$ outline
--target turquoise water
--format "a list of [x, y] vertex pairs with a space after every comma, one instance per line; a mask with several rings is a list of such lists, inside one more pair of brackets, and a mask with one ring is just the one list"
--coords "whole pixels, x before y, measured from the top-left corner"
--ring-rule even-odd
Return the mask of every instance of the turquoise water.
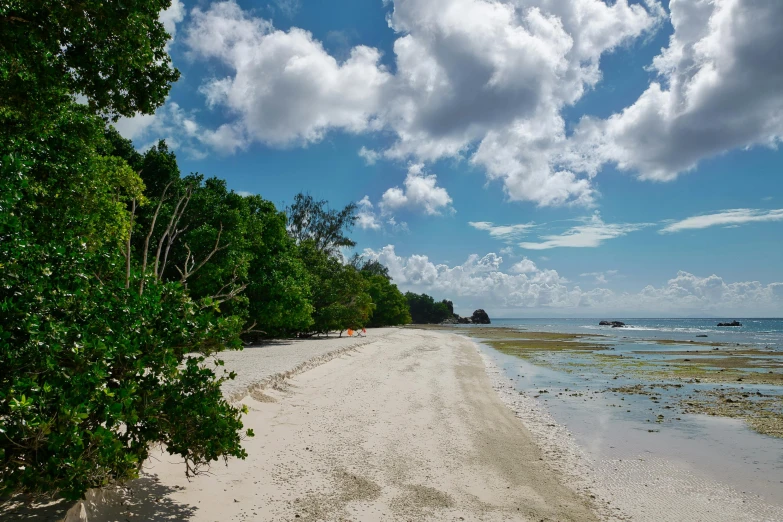
[[[707, 335], [709, 340], [724, 343], [733, 343], [746, 344], [783, 351], [783, 319], [738, 318], [678, 319], [671, 318], [651, 319], [643, 319], [608, 317], [605, 320], [625, 322], [627, 326], [623, 328], [614, 328], [598, 325], [600, 319], [593, 318], [581, 319], [568, 318], [538, 319], [493, 319], [492, 326], [520, 328], [532, 331], [546, 331], [568, 333], [599, 333], [621, 339], [667, 339], [688, 341], [696, 339], [696, 335]], [[742, 323], [742, 327], [717, 327], [718, 322], [730, 322], [736, 319]]]

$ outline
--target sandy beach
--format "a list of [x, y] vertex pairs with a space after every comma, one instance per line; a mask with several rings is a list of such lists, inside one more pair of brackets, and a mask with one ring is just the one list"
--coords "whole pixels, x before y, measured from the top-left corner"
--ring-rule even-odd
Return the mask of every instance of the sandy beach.
[[[244, 423], [257, 434], [246, 442], [248, 460], [216, 463], [209, 473], [187, 480], [179, 460], [161, 452], [147, 463], [143, 477], [125, 490], [91, 498], [87, 504], [90, 521], [161, 520], [221, 521], [236, 520], [479, 520], [584, 521], [597, 520], [589, 499], [563, 484], [566, 476], [554, 470], [533, 440], [532, 435], [495, 392], [473, 341], [448, 333], [400, 329], [372, 330], [368, 338], [295, 341], [285, 347], [251, 348], [227, 358], [226, 364], [240, 372], [240, 385], [252, 390], [241, 400], [250, 408]], [[280, 373], [298, 367], [300, 372], [283, 379]], [[238, 397], [241, 389], [235, 385], [228, 393]]]

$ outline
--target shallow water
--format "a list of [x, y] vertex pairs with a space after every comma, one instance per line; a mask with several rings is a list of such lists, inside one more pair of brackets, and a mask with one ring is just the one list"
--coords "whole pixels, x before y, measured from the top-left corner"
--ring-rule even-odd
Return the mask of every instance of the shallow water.
[[[491, 357], [504, 372], [516, 390], [534, 397], [546, 407], [557, 422], [569, 429], [576, 441], [599, 465], [616, 466], [618, 461], [629, 460], [657, 462], [659, 466], [686, 470], [689, 475], [715, 481], [762, 503], [783, 508], [783, 439], [758, 434], [746, 426], [743, 421], [697, 414], [680, 413], [676, 406], [680, 398], [696, 388], [703, 389], [711, 388], [778, 391], [780, 387], [719, 384], [678, 383], [683, 387], [654, 387], [648, 395], [625, 394], [605, 391], [609, 388], [651, 383], [628, 377], [603, 373], [600, 369], [580, 364], [571, 372], [538, 366], [528, 361], [501, 353], [484, 345], [481, 350]], [[628, 349], [647, 349], [644, 345], [629, 343]], [[657, 346], [663, 350], [683, 347]], [[624, 351], [619, 342], [615, 350]]]
[[[713, 342], [746, 344], [783, 351], [783, 319], [725, 318], [693, 319], [643, 319], [606, 317], [607, 320], [616, 320], [624, 322], [627, 326], [623, 328], [612, 328], [608, 326], [599, 326], [600, 319], [593, 318], [579, 319], [493, 319], [492, 326], [518, 328], [534, 331], [547, 331], [569, 333], [599, 333], [619, 340], [625, 338], [632, 340], [646, 339], [655, 340], [666, 339], [687, 341], [696, 340]], [[743, 327], [717, 327], [718, 322], [729, 322], [735, 319], [742, 323]], [[696, 338], [696, 335], [707, 335], [707, 338]]]

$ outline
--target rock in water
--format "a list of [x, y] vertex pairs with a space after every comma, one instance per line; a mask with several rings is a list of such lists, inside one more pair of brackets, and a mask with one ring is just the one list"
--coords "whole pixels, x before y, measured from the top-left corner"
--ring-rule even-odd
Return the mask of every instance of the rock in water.
[[490, 318], [486, 312], [482, 309], [477, 309], [473, 314], [470, 321], [474, 324], [491, 324]]
[[601, 326], [610, 326], [612, 323], [609, 321], [603, 320], [599, 322], [600, 327]]
[[741, 323], [735, 320], [731, 322], [721, 323], [716, 324], [719, 327], [741, 327], [742, 325]]

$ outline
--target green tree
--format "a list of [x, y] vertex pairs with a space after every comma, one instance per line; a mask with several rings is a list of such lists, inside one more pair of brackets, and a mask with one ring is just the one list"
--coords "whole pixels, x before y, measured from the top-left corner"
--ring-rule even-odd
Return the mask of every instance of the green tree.
[[[3, 186], [0, 261], [0, 424], [0, 494], [60, 495], [76, 499], [88, 489], [135, 477], [153, 442], [166, 443], [169, 452], [184, 456], [189, 473], [220, 457], [246, 455], [240, 445], [240, 412], [225, 401], [219, 391], [223, 380], [201, 364], [214, 350], [238, 346], [237, 335], [241, 324], [216, 316], [209, 304], [192, 301], [179, 283], [154, 282], [141, 292], [126, 285], [126, 263], [119, 251], [130, 227], [130, 213], [122, 209], [105, 223], [113, 225], [102, 229], [94, 224], [125, 199], [139, 199], [140, 179], [121, 192], [105, 181], [123, 176], [115, 172], [127, 170], [119, 161], [97, 157], [85, 173], [59, 189], [80, 203], [69, 208], [69, 228], [60, 227], [58, 238], [30, 222], [37, 204], [25, 164], [6, 155], [0, 171]], [[115, 234], [124, 222], [125, 234]], [[202, 352], [198, 357], [185, 357], [191, 352]], [[89, 213], [79, 220], [78, 209]]]
[[354, 227], [356, 219], [356, 203], [351, 203], [341, 210], [330, 209], [326, 200], [316, 200], [311, 196], [300, 193], [295, 196], [293, 204], [287, 208], [289, 234], [295, 239], [298, 244], [308, 241], [312, 242], [316, 249], [331, 255], [339, 254], [341, 248], [355, 246], [355, 242], [345, 235]]
[[249, 250], [253, 257], [249, 267], [248, 286], [244, 294], [249, 301], [249, 338], [285, 336], [309, 330], [313, 323], [313, 307], [310, 301], [310, 276], [298, 254], [296, 245], [286, 232], [286, 215], [277, 210], [272, 203], [254, 195], [246, 197], [251, 219], [248, 226]]
[[[104, 136], [105, 118], [151, 112], [163, 102], [176, 75], [163, 48], [168, 37], [157, 19], [169, 0], [81, 1], [11, 0], [0, 4], [0, 271], [0, 465], [0, 495], [20, 493], [77, 498], [88, 489], [135, 477], [152, 443], [165, 443], [169, 452], [184, 457], [188, 474], [219, 458], [242, 457], [240, 411], [225, 401], [219, 389], [225, 378], [206, 365], [206, 357], [222, 349], [239, 347], [240, 319], [222, 314], [213, 299], [193, 299], [186, 289], [189, 277], [170, 281], [140, 265], [134, 243], [138, 215], [148, 204], [134, 159], [115, 156], [116, 136]], [[84, 95], [87, 104], [74, 103], [76, 95]]]
[[408, 305], [407, 299], [391, 281], [381, 275], [375, 275], [366, 272], [362, 272], [363, 276], [368, 283], [368, 291], [375, 306], [374, 312], [367, 325], [372, 327], [393, 326], [407, 324], [412, 321]]
[[368, 260], [363, 262], [357, 257], [354, 264], [361, 266], [360, 272], [368, 283], [368, 292], [372, 298], [375, 308], [368, 325], [374, 327], [391, 326], [407, 324], [411, 322], [411, 317], [406, 297], [400, 292], [396, 285], [392, 284], [388, 268], [377, 260]]
[[367, 324], [374, 308], [371, 296], [367, 292], [369, 284], [353, 266], [343, 264], [339, 259], [320, 250], [313, 241], [306, 241], [299, 246], [303, 261], [311, 276], [313, 319], [312, 331], [321, 334], [327, 334], [332, 331], [341, 332], [348, 328], [361, 328]]
[[159, 20], [159, 13], [170, 6], [172, 0], [126, 0], [122, 2], [94, 0], [8, 0], [0, 4], [0, 117], [12, 121], [46, 120], [51, 111], [55, 112], [76, 94], [85, 96], [91, 113], [101, 113], [113, 118], [120, 115], [131, 116], [139, 112], [149, 114], [164, 102], [172, 84], [180, 75], [173, 67], [164, 47], [169, 37]]
[[417, 294], [409, 292], [404, 295], [408, 303], [412, 322], [416, 324], [436, 324], [453, 317], [453, 307], [449, 307], [450, 301], [445, 301], [437, 302], [430, 296], [426, 294]]

